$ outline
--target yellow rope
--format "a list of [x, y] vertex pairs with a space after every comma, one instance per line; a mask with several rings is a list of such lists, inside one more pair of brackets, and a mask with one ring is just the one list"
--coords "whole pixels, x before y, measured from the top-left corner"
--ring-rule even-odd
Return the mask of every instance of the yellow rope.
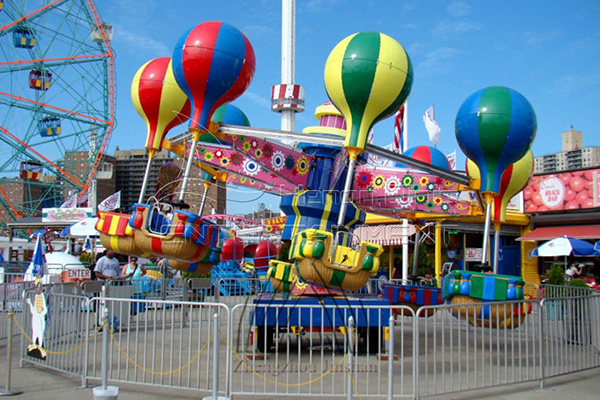
[[[45, 348], [43, 348], [46, 353], [56, 355], [62, 355], [71, 353], [76, 351], [80, 349], [90, 341], [103, 329], [101, 325], [93, 334], [79, 345], [74, 348], [70, 350], [64, 351], [51, 351]], [[23, 335], [31, 344], [35, 344], [31, 338], [27, 334], [14, 316], [14, 312], [8, 314], [8, 318], [12, 318], [18, 329]]]
[[195, 354], [193, 358], [186, 363], [182, 365], [178, 368], [170, 371], [158, 372], [150, 370], [140, 365], [134, 360], [124, 351], [115, 337], [111, 330], [110, 334], [113, 341], [118, 349], [125, 357], [130, 362], [137, 368], [147, 373], [154, 375], [160, 375], [162, 376], [176, 373], [186, 368], [194, 362], [206, 348], [211, 341], [214, 336], [214, 334], [209, 337], [206, 342], [199, 351]]
[[275, 385], [287, 387], [298, 387], [312, 384], [324, 378], [328, 375], [332, 373], [342, 362], [348, 358], [347, 354], [337, 363], [330, 369], [326, 371], [322, 375], [311, 380], [306, 382], [292, 383], [283, 383], [270, 379], [254, 370], [241, 356], [233, 349], [225, 337], [221, 334], [224, 341], [234, 356], [250, 371], [256, 375], [260, 378], [266, 381]]

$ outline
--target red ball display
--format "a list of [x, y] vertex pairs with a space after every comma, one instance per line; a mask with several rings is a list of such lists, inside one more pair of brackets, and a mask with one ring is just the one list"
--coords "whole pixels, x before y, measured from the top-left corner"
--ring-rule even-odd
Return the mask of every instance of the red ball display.
[[228, 239], [223, 243], [221, 257], [220, 257], [222, 261], [229, 261], [233, 260], [238, 261], [243, 261], [244, 255], [244, 248], [242, 240], [237, 237], [234, 239]]
[[269, 261], [278, 257], [277, 247], [272, 242], [266, 241], [261, 241], [256, 248], [254, 260], [254, 265], [255, 269], [265, 269], [269, 267]]

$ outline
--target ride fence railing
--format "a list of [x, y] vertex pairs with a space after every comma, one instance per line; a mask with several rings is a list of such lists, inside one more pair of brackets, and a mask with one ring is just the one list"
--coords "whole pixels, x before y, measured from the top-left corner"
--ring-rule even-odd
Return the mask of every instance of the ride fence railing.
[[[47, 356], [43, 361], [27, 353], [32, 340], [32, 312], [12, 313], [21, 336], [21, 362], [45, 367], [80, 377], [83, 385], [102, 380], [103, 362], [108, 382], [123, 382], [205, 392], [215, 391], [224, 396], [247, 395], [288, 397], [323, 396], [335, 398], [417, 398], [536, 381], [543, 386], [549, 378], [600, 366], [600, 293], [589, 290], [561, 297], [504, 302], [451, 304], [414, 308], [402, 305], [382, 306], [365, 306], [350, 296], [324, 308], [318, 301], [310, 305], [293, 300], [276, 303], [248, 301], [231, 306], [215, 302], [214, 296], [204, 297], [205, 302], [167, 301], [148, 299], [87, 297], [68, 293], [73, 287], [42, 287], [47, 304], [46, 327], [42, 344]], [[21, 311], [34, 302], [38, 288], [29, 288], [22, 300]], [[104, 334], [107, 340], [106, 351], [102, 351]]]

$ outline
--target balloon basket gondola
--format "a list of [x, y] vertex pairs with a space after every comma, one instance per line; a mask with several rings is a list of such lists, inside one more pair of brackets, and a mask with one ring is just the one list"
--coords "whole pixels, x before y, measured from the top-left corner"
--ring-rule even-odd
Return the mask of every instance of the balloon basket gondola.
[[276, 260], [271, 260], [269, 264], [270, 266], [267, 272], [269, 279], [274, 290], [278, 292], [291, 292], [297, 280], [294, 264]]
[[524, 300], [523, 286], [524, 282], [521, 278], [513, 276], [465, 271], [458, 270], [451, 273], [444, 278], [442, 286], [443, 296], [453, 306], [450, 310], [455, 317], [466, 320], [470, 324], [474, 326], [509, 329], [518, 327], [524, 320], [527, 313], [531, 311], [527, 304], [519, 303], [504, 303], [513, 300]]
[[163, 205], [159, 203], [153, 206], [146, 204], [135, 203], [133, 207], [134, 211], [130, 223], [135, 229], [135, 241], [137, 246], [144, 251], [173, 260], [177, 260], [187, 264], [201, 262], [217, 244], [219, 233], [219, 227], [203, 219], [198, 215], [189, 212], [178, 210], [172, 210], [169, 205]]
[[[372, 275], [376, 273], [379, 267], [379, 257], [383, 252], [383, 248], [378, 245], [362, 241], [352, 247], [341, 244], [337, 244], [344, 235], [353, 236], [346, 232], [338, 232], [335, 239], [332, 233], [325, 231], [313, 229], [308, 229], [295, 236], [293, 240], [290, 254], [296, 262], [297, 274], [302, 281], [333, 289], [340, 289], [344, 291], [357, 291], [364, 287]], [[350, 243], [346, 239], [343, 243]]]
[[419, 309], [424, 306], [430, 306], [441, 305], [443, 301], [442, 296], [442, 289], [435, 287], [430, 287], [418, 285], [406, 285], [391, 283], [385, 283], [381, 285], [382, 291], [382, 297], [388, 299], [392, 305], [406, 306], [412, 309], [413, 313], [404, 308], [397, 308], [392, 310], [395, 316], [399, 315], [408, 316], [430, 317], [434, 314], [435, 308], [427, 308], [418, 313]]
[[129, 224], [130, 215], [126, 214], [110, 212], [98, 212], [98, 220], [95, 227], [99, 233], [99, 237], [102, 244], [106, 249], [114, 251], [121, 254], [143, 257], [147, 257], [151, 254], [137, 247], [134, 236], [136, 234]]

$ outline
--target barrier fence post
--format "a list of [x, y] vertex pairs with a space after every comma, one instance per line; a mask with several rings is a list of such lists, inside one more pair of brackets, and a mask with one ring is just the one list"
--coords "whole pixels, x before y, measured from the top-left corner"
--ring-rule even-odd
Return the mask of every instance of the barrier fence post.
[[353, 366], [354, 338], [354, 319], [351, 315], [348, 320], [348, 334], [349, 338], [348, 353], [348, 374], [347, 395], [347, 399], [352, 400], [353, 394], [352, 379]]
[[220, 358], [219, 349], [219, 317], [217, 312], [215, 312], [213, 318], [214, 322], [213, 329], [213, 383], [212, 396], [203, 398], [203, 400], [223, 400], [228, 398], [226, 397], [219, 397], [218, 393], [219, 381], [219, 356]]
[[105, 305], [104, 309], [103, 324], [103, 332], [101, 364], [101, 387], [93, 387], [93, 396], [95, 400], [117, 400], [118, 396], [119, 388], [115, 386], [107, 386], [108, 372], [108, 339], [110, 326], [109, 321], [109, 308]]
[[12, 351], [12, 335], [13, 325], [14, 311], [11, 311], [8, 315], [9, 321], [8, 328], [8, 332], [7, 341], [8, 339], [7, 348], [7, 362], [6, 383], [6, 387], [0, 387], [0, 396], [13, 395], [17, 395], [22, 393], [22, 391], [10, 389], [11, 379]]
[[389, 325], [388, 342], [388, 399], [391, 400], [393, 399], [393, 377], [394, 373], [393, 369], [394, 365], [394, 327], [395, 323], [393, 313], [389, 318], [389, 322], [388, 327]]

